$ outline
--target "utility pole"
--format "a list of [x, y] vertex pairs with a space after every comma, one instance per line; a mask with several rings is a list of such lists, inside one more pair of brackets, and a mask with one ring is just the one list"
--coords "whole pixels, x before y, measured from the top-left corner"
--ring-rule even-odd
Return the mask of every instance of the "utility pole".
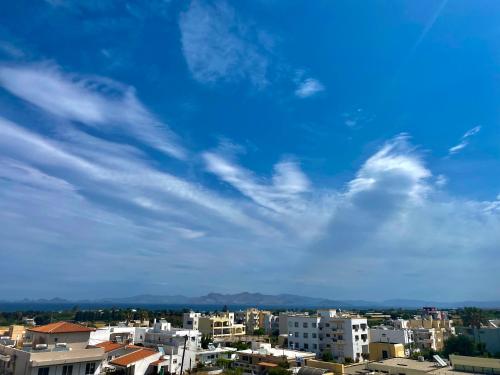
[[185, 335], [184, 339], [185, 339], [184, 343], [184, 347], [182, 355], [181, 365], [180, 374], [181, 375], [183, 374], [183, 370], [184, 360], [186, 348], [188, 337], [188, 335]]

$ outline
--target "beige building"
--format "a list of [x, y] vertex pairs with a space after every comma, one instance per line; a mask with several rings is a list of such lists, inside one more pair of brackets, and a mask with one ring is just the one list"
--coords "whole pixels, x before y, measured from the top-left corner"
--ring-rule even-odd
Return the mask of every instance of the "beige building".
[[244, 324], [239, 324], [235, 323], [235, 317], [233, 312], [224, 312], [208, 316], [201, 316], [197, 317], [198, 321], [198, 330], [203, 334], [212, 336], [213, 338], [224, 337], [241, 336], [245, 335], [246, 331]]
[[5, 342], [5, 339], [10, 340], [13, 346], [22, 346], [25, 335], [26, 330], [24, 326], [20, 325], [12, 325], [8, 327], [1, 327], [0, 332], [0, 336]]
[[91, 332], [95, 330], [79, 324], [64, 322], [57, 322], [38, 327], [28, 328], [26, 332], [25, 345], [31, 345], [34, 349], [38, 345], [46, 345], [49, 347], [53, 347], [57, 344], [63, 343], [72, 348], [73, 349], [83, 349], [87, 347]]
[[0, 375], [97, 375], [105, 355], [103, 348], [87, 348], [91, 329], [77, 324], [60, 322], [29, 329], [26, 335], [25, 346], [21, 349], [0, 345]]
[[453, 326], [453, 321], [448, 319], [435, 319], [431, 316], [423, 318], [420, 317], [408, 320], [408, 328], [413, 330], [414, 336], [415, 347], [421, 349], [432, 349], [438, 351], [442, 350], [444, 347], [444, 342], [451, 336], [455, 334], [455, 330]]
[[256, 330], [260, 328], [265, 328], [265, 321], [266, 317], [272, 313], [270, 311], [266, 311], [255, 308], [250, 308], [243, 311], [237, 312], [235, 317], [238, 322], [245, 325], [246, 333], [251, 335]]

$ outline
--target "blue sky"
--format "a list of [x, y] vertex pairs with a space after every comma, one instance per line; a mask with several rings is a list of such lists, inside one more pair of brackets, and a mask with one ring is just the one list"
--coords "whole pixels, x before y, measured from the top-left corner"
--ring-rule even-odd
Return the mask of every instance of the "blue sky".
[[447, 301], [468, 299], [483, 300], [500, 298], [498, 282], [500, 231], [500, 34], [498, 1], [259, 1], [86, 1], [49, 0], [5, 2], [0, 13], [0, 242], [3, 275], [0, 292], [4, 298], [49, 297], [84, 298], [133, 295], [138, 293], [199, 295], [209, 292], [285, 292], [346, 299], [420, 298]]

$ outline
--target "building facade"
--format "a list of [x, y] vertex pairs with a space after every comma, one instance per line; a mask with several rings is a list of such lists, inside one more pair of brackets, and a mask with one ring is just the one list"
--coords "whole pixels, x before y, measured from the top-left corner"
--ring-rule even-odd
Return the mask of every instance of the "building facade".
[[326, 353], [330, 353], [334, 359], [342, 362], [350, 359], [355, 362], [359, 362], [368, 357], [369, 347], [369, 332], [366, 318], [355, 317], [346, 315], [338, 314], [336, 310], [329, 309], [327, 310], [318, 310], [317, 314], [313, 315], [305, 315], [295, 314], [287, 316], [288, 328], [288, 348], [298, 350], [312, 351], [320, 355]]

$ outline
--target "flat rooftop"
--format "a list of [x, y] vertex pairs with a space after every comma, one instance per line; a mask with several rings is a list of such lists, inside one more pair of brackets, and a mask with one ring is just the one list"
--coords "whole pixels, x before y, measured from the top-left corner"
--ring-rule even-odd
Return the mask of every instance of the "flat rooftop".
[[421, 362], [417, 360], [406, 358], [392, 358], [388, 359], [379, 361], [369, 362], [366, 364], [366, 368], [378, 372], [378, 367], [387, 366], [403, 369], [404, 368], [430, 373], [434, 375], [439, 374], [464, 374], [464, 372], [456, 371], [450, 366], [440, 367], [436, 362], [426, 361]]

